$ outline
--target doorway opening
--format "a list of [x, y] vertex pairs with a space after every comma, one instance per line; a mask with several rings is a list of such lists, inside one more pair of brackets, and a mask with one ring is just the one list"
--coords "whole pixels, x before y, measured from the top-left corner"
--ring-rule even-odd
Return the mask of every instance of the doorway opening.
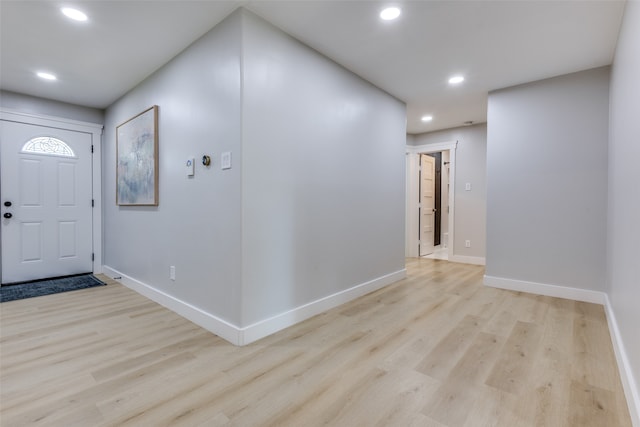
[[443, 152], [438, 152], [425, 154], [425, 155], [435, 158], [434, 167], [434, 204], [435, 208], [434, 217], [434, 232], [433, 241], [434, 247], [440, 246], [444, 236], [442, 236], [442, 218], [443, 208], [448, 209], [448, 205], [447, 200], [443, 200], [442, 196], [443, 194], [442, 172], [445, 167], [443, 163]]
[[[406, 242], [405, 253], [407, 257], [423, 257], [439, 259], [453, 259], [454, 212], [455, 156], [457, 142], [451, 142], [425, 145], [421, 146], [407, 147], [406, 158]], [[426, 187], [430, 185], [430, 179], [424, 176], [429, 170], [430, 163], [434, 163], [433, 178], [433, 206], [428, 195], [429, 191]]]
[[[441, 152], [422, 154], [435, 158], [434, 179], [435, 186], [434, 191], [435, 204], [434, 219], [433, 250], [429, 254], [420, 255], [425, 258], [445, 260], [449, 260], [448, 253], [448, 240], [449, 232], [448, 228], [449, 224], [448, 218], [449, 206], [449, 189], [450, 171], [449, 150]], [[422, 248], [422, 239], [418, 243]]]

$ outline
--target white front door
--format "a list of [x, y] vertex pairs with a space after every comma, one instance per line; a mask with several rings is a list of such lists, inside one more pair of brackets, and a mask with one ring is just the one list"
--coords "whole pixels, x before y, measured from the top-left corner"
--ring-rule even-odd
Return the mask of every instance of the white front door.
[[419, 253], [421, 257], [433, 253], [434, 249], [435, 201], [435, 158], [421, 153], [420, 158], [420, 218], [419, 222], [420, 234]]
[[2, 232], [2, 284], [91, 272], [92, 270], [92, 163], [91, 134], [87, 133], [1, 120], [0, 125], [0, 144]]

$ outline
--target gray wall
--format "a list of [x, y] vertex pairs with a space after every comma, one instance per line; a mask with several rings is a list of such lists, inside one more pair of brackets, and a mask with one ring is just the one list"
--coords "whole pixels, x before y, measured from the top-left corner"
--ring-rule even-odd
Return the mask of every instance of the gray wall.
[[75, 105], [17, 93], [8, 91], [0, 91], [0, 107], [25, 113], [39, 115], [45, 115], [98, 124], [104, 124], [104, 111], [99, 109], [79, 106]]
[[[104, 161], [104, 264], [170, 295], [234, 324], [240, 324], [241, 246], [241, 182], [242, 162], [241, 139], [241, 15], [236, 13], [221, 23], [144, 82], [107, 109], [105, 126]], [[116, 126], [155, 104], [159, 106], [159, 207], [119, 207], [115, 205]], [[232, 151], [233, 169], [220, 170], [220, 153], [224, 151]], [[194, 178], [187, 178], [184, 165], [190, 156], [196, 157], [196, 169]], [[199, 161], [204, 153], [212, 156], [213, 166], [206, 168]], [[176, 266], [176, 281], [169, 280], [169, 267]]]
[[[387, 274], [403, 270], [405, 105], [241, 8], [109, 109], [106, 116], [105, 157], [105, 265], [242, 328], [251, 324]], [[115, 126], [156, 103], [160, 110], [160, 205], [156, 208], [116, 207], [115, 202]], [[194, 179], [186, 178], [183, 163], [190, 156], [198, 157], [213, 153], [214, 165], [209, 170], [198, 164]], [[219, 153], [232, 151], [233, 169], [220, 171]], [[176, 282], [169, 281], [169, 265], [176, 265]]]
[[[479, 124], [478, 125], [468, 126], [421, 134], [411, 135], [407, 139], [408, 144], [416, 146], [437, 143], [459, 141], [456, 150], [454, 220], [454, 255], [477, 257], [484, 258], [486, 253], [486, 174], [487, 124]], [[471, 183], [471, 191], [465, 191], [465, 183]], [[471, 248], [465, 248], [465, 240], [471, 240]]]
[[246, 11], [243, 38], [244, 56], [243, 145], [243, 326], [404, 268], [404, 179], [405, 105]]
[[488, 105], [488, 140], [487, 163], [488, 178], [487, 213], [487, 254], [486, 275], [495, 277], [600, 291], [605, 288], [607, 173], [608, 106], [609, 68], [604, 67], [491, 92]]
[[[607, 229], [608, 233], [607, 256], [607, 279], [610, 301], [617, 321], [637, 388], [640, 383], [640, 251], [637, 246], [640, 241], [640, 227], [638, 223], [640, 216], [640, 168], [638, 164], [640, 157], [640, 130], [638, 113], [640, 112], [640, 84], [637, 79], [640, 74], [640, 2], [627, 2], [612, 70], [610, 101], [609, 162], [609, 196]], [[636, 397], [640, 391], [636, 388]]]

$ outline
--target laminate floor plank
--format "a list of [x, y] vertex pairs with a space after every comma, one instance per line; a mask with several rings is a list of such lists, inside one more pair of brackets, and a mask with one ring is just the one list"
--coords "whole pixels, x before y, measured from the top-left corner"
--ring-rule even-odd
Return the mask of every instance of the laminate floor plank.
[[[493, 317], [488, 320], [482, 330], [483, 332], [504, 337], [508, 337], [512, 330], [517, 320], [517, 316], [509, 310], [501, 309], [495, 313]], [[509, 302], [511, 298], [504, 298], [503, 303]]]
[[532, 370], [535, 374], [530, 379], [531, 386], [526, 389], [518, 403], [518, 412], [522, 413], [528, 410], [532, 412], [531, 416], [535, 418], [535, 426], [567, 426], [569, 404], [566, 398], [570, 393], [571, 380], [566, 375], [570, 368], [567, 359], [558, 358], [540, 357], [533, 363]]
[[[125, 424], [140, 425], [151, 424], [152, 420], [167, 417], [171, 418], [191, 410], [196, 405], [198, 401], [190, 401], [185, 405], [192, 395], [212, 396], [223, 388], [231, 386], [233, 382], [223, 373], [209, 368], [208, 360], [195, 358], [188, 361], [165, 375], [149, 378], [141, 387], [129, 388], [117, 394], [106, 394], [97, 401], [97, 406], [108, 420], [102, 425], [117, 426]], [[198, 378], [194, 378], [193, 372], [199, 372]]]
[[615, 394], [607, 390], [577, 381], [571, 381], [570, 397], [571, 405], [569, 420], [569, 424], [577, 426], [582, 425], [590, 425], [611, 426], [624, 425], [625, 419], [624, 415], [616, 412]]
[[480, 387], [488, 375], [504, 344], [504, 338], [494, 335], [483, 333], [479, 333], [446, 379], [429, 400], [422, 412], [436, 420], [450, 426], [461, 426], [465, 424], [469, 412], [482, 388]]
[[540, 338], [539, 325], [520, 321], [518, 321], [514, 327], [504, 346], [503, 350], [495, 362], [492, 370], [485, 384], [516, 395], [522, 390], [527, 387], [530, 377], [535, 374], [531, 370], [536, 357], [540, 351], [539, 344]]
[[393, 397], [390, 402], [388, 393], [380, 394], [386, 401], [377, 403], [377, 409], [384, 414], [375, 423], [368, 424], [376, 427], [395, 426], [402, 426], [411, 425], [415, 418], [423, 415], [419, 412], [424, 405], [424, 402], [428, 401], [436, 392], [440, 382], [427, 376], [416, 375], [414, 370], [409, 369], [401, 369], [390, 378], [397, 383], [394, 386], [400, 390]]
[[444, 379], [450, 372], [459, 359], [466, 351], [480, 331], [485, 320], [475, 316], [466, 316], [458, 323], [452, 329], [415, 368], [418, 371], [437, 379]]
[[631, 426], [604, 311], [601, 306], [486, 287], [482, 285], [483, 267], [426, 259], [407, 259], [407, 278], [244, 347], [236, 347], [103, 275], [108, 286], [11, 302], [0, 305], [0, 425], [62, 427], [171, 426], [202, 427], [331, 426], [426, 427]]

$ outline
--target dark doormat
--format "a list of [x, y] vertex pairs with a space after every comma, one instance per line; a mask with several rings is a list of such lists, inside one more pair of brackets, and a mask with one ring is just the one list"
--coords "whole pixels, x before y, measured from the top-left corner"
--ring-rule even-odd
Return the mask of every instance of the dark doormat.
[[12, 285], [5, 285], [0, 287], [0, 302], [4, 302], [59, 293], [99, 286], [105, 286], [107, 285], [91, 274], [80, 275], [53, 279], [48, 279]]

